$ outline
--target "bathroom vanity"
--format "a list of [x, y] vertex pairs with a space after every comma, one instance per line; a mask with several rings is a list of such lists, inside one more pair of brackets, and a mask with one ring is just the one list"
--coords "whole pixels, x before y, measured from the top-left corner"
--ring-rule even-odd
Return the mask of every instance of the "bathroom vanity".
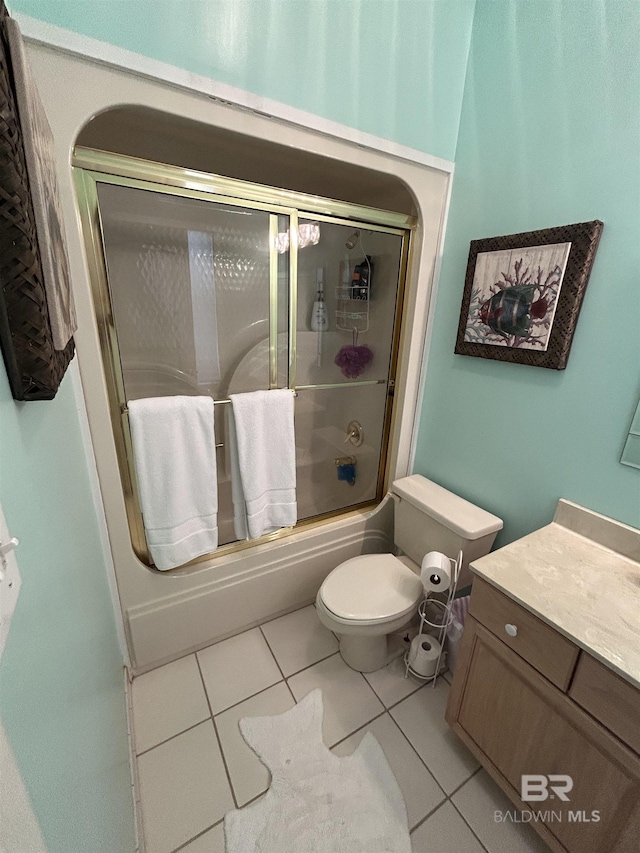
[[494, 815], [495, 819], [530, 822], [553, 852], [574, 853], [637, 853], [640, 849], [640, 532], [561, 499], [553, 523], [471, 564], [475, 578], [446, 715], [451, 727], [515, 804], [511, 811]]

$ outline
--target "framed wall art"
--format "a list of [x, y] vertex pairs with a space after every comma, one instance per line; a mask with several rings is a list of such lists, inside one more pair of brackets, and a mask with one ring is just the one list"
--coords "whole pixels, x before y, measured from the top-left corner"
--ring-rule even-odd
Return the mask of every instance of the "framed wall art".
[[[21, 401], [53, 399], [74, 353], [75, 316], [71, 294], [64, 235], [57, 197], [53, 159], [53, 141], [42, 107], [35, 108], [36, 92], [30, 82], [19, 30], [0, 0], [0, 345], [13, 397]], [[25, 96], [20, 104], [20, 91]]]
[[565, 369], [581, 306], [603, 227], [601, 220], [587, 222], [499, 237], [476, 240], [471, 242], [455, 352], [460, 354], [554, 369]]

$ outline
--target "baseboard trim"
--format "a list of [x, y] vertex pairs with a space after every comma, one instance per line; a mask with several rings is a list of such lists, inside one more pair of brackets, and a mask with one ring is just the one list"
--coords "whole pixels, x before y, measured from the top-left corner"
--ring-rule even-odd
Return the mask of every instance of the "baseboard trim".
[[126, 665], [123, 669], [124, 679], [124, 686], [129, 757], [131, 785], [133, 805], [135, 842], [135, 853], [145, 853], [145, 847], [140, 800], [140, 792], [137, 768], [135, 741], [135, 733], [132, 698], [132, 677]]

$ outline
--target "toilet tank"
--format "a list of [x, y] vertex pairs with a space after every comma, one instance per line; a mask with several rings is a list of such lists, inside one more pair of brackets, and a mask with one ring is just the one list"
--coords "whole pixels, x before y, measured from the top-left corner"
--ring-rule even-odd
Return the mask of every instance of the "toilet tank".
[[489, 553], [497, 533], [503, 526], [503, 520], [420, 475], [412, 475], [393, 482], [392, 493], [395, 498], [394, 525], [394, 543], [419, 566], [425, 554], [431, 551], [440, 551], [455, 560], [460, 549], [464, 553], [463, 567], [458, 584], [459, 589], [471, 583], [472, 576], [468, 568], [469, 563]]

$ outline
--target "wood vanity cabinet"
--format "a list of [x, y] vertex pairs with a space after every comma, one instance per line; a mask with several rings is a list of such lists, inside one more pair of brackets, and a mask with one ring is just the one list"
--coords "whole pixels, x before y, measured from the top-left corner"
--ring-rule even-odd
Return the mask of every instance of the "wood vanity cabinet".
[[[640, 722], [640, 692], [487, 582], [476, 577], [446, 713], [448, 723], [513, 802], [512, 816], [522, 811], [537, 813], [539, 821], [529, 820], [552, 850], [564, 853], [640, 853], [640, 756], [630, 747], [638, 745]], [[553, 791], [554, 780], [548, 780], [548, 799], [524, 802], [521, 798], [521, 776], [526, 774], [567, 775], [574, 781], [566, 802]]]

